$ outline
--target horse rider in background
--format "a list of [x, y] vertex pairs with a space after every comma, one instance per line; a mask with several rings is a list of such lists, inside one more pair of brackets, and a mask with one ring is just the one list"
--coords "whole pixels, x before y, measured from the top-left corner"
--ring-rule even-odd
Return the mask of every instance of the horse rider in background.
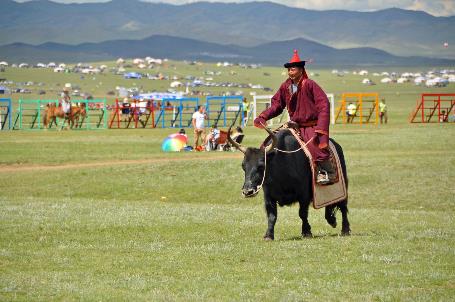
[[61, 97], [62, 110], [64, 114], [65, 121], [68, 121], [68, 126], [69, 124], [70, 116], [71, 112], [71, 108], [72, 104], [71, 103], [71, 98], [69, 94], [69, 89], [68, 87], [64, 87]]

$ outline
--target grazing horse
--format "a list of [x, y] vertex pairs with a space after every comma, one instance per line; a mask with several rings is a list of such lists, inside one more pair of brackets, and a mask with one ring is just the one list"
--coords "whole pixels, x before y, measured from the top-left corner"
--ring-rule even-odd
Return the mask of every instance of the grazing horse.
[[[44, 112], [43, 120], [43, 124], [45, 128], [50, 128], [53, 122], [57, 125], [56, 118], [65, 118], [65, 114], [61, 105], [56, 106], [56, 103], [48, 103]], [[69, 114], [67, 118], [68, 124], [72, 129], [76, 124], [76, 129], [79, 125], [79, 117], [85, 118], [86, 114], [86, 107], [85, 103], [81, 103], [81, 105], [76, 107], [72, 106]]]

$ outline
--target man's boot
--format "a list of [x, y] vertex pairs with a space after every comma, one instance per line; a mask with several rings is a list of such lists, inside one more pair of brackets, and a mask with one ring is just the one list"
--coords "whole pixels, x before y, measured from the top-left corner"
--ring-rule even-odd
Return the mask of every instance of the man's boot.
[[332, 163], [333, 162], [329, 159], [323, 161], [317, 162], [317, 176], [316, 183], [320, 185], [326, 185], [334, 183], [334, 182], [336, 178], [336, 170]]

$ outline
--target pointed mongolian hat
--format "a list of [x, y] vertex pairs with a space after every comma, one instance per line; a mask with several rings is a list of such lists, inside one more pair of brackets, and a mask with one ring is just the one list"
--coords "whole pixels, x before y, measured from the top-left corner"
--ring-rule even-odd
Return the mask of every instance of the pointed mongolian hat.
[[290, 62], [284, 64], [285, 69], [286, 68], [295, 67], [304, 67], [305, 65], [305, 61], [302, 61], [299, 57], [297, 50], [294, 50], [294, 52], [293, 56], [290, 61]]

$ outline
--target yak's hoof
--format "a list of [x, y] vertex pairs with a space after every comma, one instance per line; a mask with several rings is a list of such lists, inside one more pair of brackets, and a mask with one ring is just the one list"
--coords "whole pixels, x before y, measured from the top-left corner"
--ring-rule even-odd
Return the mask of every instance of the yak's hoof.
[[350, 236], [351, 234], [351, 230], [349, 229], [345, 230], [342, 230], [341, 232], [341, 236]]
[[311, 232], [305, 232], [307, 233], [302, 233], [302, 237], [305, 238], [312, 238], [313, 236]]
[[266, 235], [263, 237], [264, 241], [273, 241], [274, 240], [274, 236]]

